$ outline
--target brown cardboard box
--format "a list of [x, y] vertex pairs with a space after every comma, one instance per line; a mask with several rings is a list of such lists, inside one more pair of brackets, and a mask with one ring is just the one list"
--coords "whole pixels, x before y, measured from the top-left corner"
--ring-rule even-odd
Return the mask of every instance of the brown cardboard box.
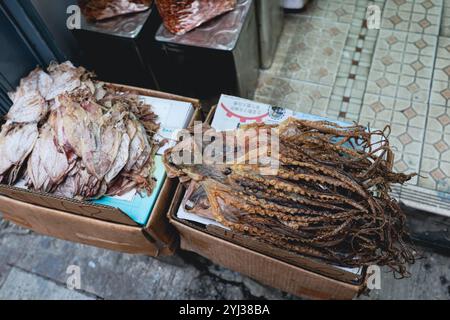
[[244, 246], [237, 235], [231, 232], [226, 237], [219, 237], [208, 230], [176, 218], [176, 214], [183, 198], [185, 187], [179, 185], [168, 213], [170, 222], [178, 231], [180, 238], [180, 245], [181, 249], [194, 252], [209, 259], [215, 263], [248, 276], [264, 284], [301, 297], [312, 299], [334, 299], [345, 300], [353, 298], [364, 289], [364, 280], [358, 285], [336, 280], [331, 277], [325, 276], [298, 266], [269, 256], [258, 250], [252, 250], [247, 242]]
[[[148, 222], [145, 227], [140, 226], [118, 209], [74, 200], [57, 197], [48, 194], [33, 192], [0, 184], [0, 211], [5, 219], [36, 232], [62, 239], [122, 252], [155, 256], [172, 254], [176, 247], [178, 238], [176, 232], [168, 222], [166, 216], [173, 194], [178, 185], [178, 181], [167, 178], [163, 185]], [[197, 100], [156, 91], [121, 85], [109, 84], [121, 91], [135, 92], [136, 94], [193, 103], [195, 110], [192, 121], [201, 119], [200, 102]]]
[[[176, 215], [185, 193], [185, 187], [180, 184], [177, 188], [173, 201], [168, 213], [170, 223], [175, 226], [180, 235], [181, 249], [195, 252], [223, 266], [246, 275], [264, 284], [298, 296], [314, 299], [352, 299], [365, 288], [365, 271], [358, 277], [322, 262], [285, 251], [259, 242], [250, 237], [245, 236], [213, 226], [205, 226], [178, 219]], [[214, 114], [215, 107], [213, 107], [206, 121], [210, 123]]]

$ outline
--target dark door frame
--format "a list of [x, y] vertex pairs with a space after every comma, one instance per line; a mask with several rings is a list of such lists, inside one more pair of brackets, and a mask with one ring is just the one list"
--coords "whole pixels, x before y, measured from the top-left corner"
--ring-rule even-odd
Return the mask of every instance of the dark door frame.
[[[29, 56], [33, 58], [33, 62], [44, 67], [51, 61], [62, 61], [65, 57], [55, 44], [47, 28], [31, 2], [31, 0], [2, 0], [0, 3], [0, 13], [2, 17], [6, 17], [6, 23], [10, 25], [15, 32], [13, 36], [19, 38], [18, 40], [28, 52]], [[10, 73], [5, 74], [5, 70], [0, 70], [0, 115], [5, 113], [10, 108], [11, 102], [7, 93], [17, 86], [22, 75], [18, 74], [11, 75]]]

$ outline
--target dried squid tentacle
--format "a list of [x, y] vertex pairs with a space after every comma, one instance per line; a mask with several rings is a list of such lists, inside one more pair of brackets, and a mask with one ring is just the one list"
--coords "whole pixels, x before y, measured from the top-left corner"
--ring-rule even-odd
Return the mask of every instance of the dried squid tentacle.
[[326, 201], [334, 203], [343, 203], [351, 206], [362, 211], [367, 213], [369, 210], [362, 205], [353, 200], [339, 195], [335, 195], [320, 193], [314, 190], [309, 190], [303, 187], [275, 178], [265, 178], [259, 177], [253, 174], [244, 172], [233, 171], [233, 174], [239, 175], [265, 185], [273, 188], [281, 192], [288, 192], [297, 193], [301, 195], [306, 196], [323, 201]]

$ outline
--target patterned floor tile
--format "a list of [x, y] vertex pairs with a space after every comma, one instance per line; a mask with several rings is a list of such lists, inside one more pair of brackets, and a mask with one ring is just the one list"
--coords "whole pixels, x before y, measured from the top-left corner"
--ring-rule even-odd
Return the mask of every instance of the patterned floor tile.
[[392, 98], [370, 94], [366, 94], [365, 96], [363, 105], [361, 109], [359, 120], [363, 124], [372, 122], [373, 121], [386, 121], [395, 125], [411, 127], [423, 130], [425, 129], [428, 110], [428, 104], [415, 102], [411, 102], [404, 100], [396, 100]]
[[[390, 141], [396, 156], [395, 169], [401, 172], [419, 172], [422, 155], [423, 140], [425, 133], [426, 119], [428, 111], [428, 105], [424, 103], [413, 102], [370, 94], [366, 94], [358, 121], [360, 124], [367, 125], [374, 129], [382, 129], [388, 124], [391, 130]], [[417, 178], [413, 178], [408, 184], [417, 184]]]
[[450, 108], [431, 104], [429, 108], [427, 128], [426, 127], [427, 131], [436, 131], [445, 134], [450, 134]]
[[368, 93], [376, 94], [406, 100], [427, 103], [429, 98], [429, 94], [431, 83], [433, 62], [435, 57], [435, 51], [437, 40], [436, 36], [423, 35], [396, 31], [381, 30], [375, 51], [367, 88]]
[[341, 22], [346, 23], [352, 23], [353, 17], [355, 10], [355, 4], [356, 0], [315, 0], [309, 2], [305, 8], [305, 10], [300, 14], [304, 16], [309, 16], [325, 18], [329, 20]]
[[443, 0], [387, 0], [384, 9], [382, 19], [382, 28], [387, 29], [400, 31], [438, 35], [440, 30], [440, 26]]
[[432, 87], [431, 92], [431, 97], [430, 101], [433, 104], [450, 107], [450, 38], [446, 37], [439, 37], [439, 41], [438, 45], [437, 56], [434, 71]]
[[[392, 132], [389, 138], [390, 144], [394, 152], [395, 156], [394, 169], [398, 172], [410, 174], [411, 173], [419, 173], [422, 156], [421, 150], [422, 150], [424, 130], [418, 129], [416, 128], [396, 125], [391, 127]], [[418, 181], [418, 177], [415, 177], [409, 181], [408, 184], [413, 185], [417, 185]], [[378, 126], [383, 123], [384, 122], [377, 122]]]
[[433, 159], [425, 158], [422, 160], [422, 164], [418, 179], [418, 185], [421, 187], [442, 192], [450, 193], [450, 162], [445, 162]]
[[419, 186], [431, 189], [436, 189], [439, 191], [450, 192], [450, 108], [437, 105], [430, 105], [427, 127], [424, 140], [422, 165], [420, 171], [422, 178], [419, 178]]
[[450, 1], [444, 0], [444, 5], [442, 15], [441, 24], [440, 35], [450, 37]]
[[286, 14], [284, 20], [284, 25], [278, 45], [276, 55], [278, 56], [282, 56], [286, 55], [291, 43], [293, 38], [295, 35], [297, 31], [299, 22], [298, 15], [290, 14]]
[[432, 131], [427, 131], [425, 137], [425, 143], [424, 147], [425, 157], [428, 158], [443, 161], [450, 162], [450, 134], [443, 134], [438, 132]]
[[321, 86], [304, 82], [271, 76], [269, 73], [263, 72], [260, 77], [254, 100], [291, 109], [295, 111], [323, 116], [325, 116], [331, 91], [331, 87]]
[[354, 20], [350, 28], [340, 63], [327, 112], [328, 116], [336, 117], [340, 120], [350, 122], [357, 121], [361, 107], [371, 64], [374, 49], [378, 33], [378, 30], [371, 30], [367, 29], [365, 22], [367, 8], [369, 4], [373, 4], [373, 1], [359, 0], [356, 4]]
[[274, 75], [283, 78], [305, 81], [331, 86], [334, 83], [338, 67], [336, 61], [340, 61], [349, 26], [338, 23], [313, 18], [303, 17], [298, 17], [298, 24], [295, 25], [295, 35], [291, 38], [289, 46], [286, 52], [279, 50], [276, 54], [274, 65], [267, 71]]

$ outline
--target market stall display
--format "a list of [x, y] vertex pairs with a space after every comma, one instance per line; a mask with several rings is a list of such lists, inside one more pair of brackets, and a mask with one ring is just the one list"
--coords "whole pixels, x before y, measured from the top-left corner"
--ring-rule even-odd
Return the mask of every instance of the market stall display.
[[[147, 89], [97, 81], [83, 68], [75, 68], [70, 62], [59, 64], [52, 64], [47, 72], [37, 69], [24, 79], [16, 92], [9, 95], [15, 103], [2, 129], [0, 141], [0, 165], [1, 169], [0, 202], [2, 218], [37, 233], [65, 240], [122, 252], [154, 256], [171, 255], [176, 248], [177, 236], [165, 217], [174, 189], [179, 185], [177, 181], [166, 178], [161, 155], [169, 143], [158, 149], [166, 139], [171, 139], [177, 130], [184, 128], [194, 120], [201, 120], [199, 100]], [[142, 169], [143, 176], [135, 171], [147, 158], [149, 143], [156, 156], [150, 157]], [[106, 190], [109, 195], [98, 198], [108, 184], [113, 183]], [[142, 114], [134, 109], [150, 105]], [[134, 189], [120, 196], [115, 194], [122, 193], [136, 183]], [[156, 113], [158, 123], [154, 122]]]
[[171, 32], [178, 35], [184, 34], [194, 29], [204, 23], [218, 16], [234, 9], [236, 5], [236, 0], [225, 0], [221, 1], [207, 0], [157, 0], [156, 3], [166, 28]]
[[[388, 265], [401, 276], [408, 275], [406, 265], [414, 262], [414, 254], [407, 244], [405, 217], [398, 204], [389, 194], [390, 186], [395, 183], [404, 183], [414, 176], [392, 172], [393, 155], [385, 131], [369, 131], [360, 126], [343, 127], [327, 121], [309, 121], [290, 118], [278, 125], [255, 124], [244, 126], [234, 132], [235, 139], [247, 129], [262, 130], [271, 128], [279, 140], [280, 166], [275, 174], [261, 174], [264, 163], [250, 164], [227, 163], [225, 158], [227, 149], [217, 150], [214, 159], [222, 159], [221, 163], [188, 164], [174, 161], [181, 151], [185, 155], [188, 150], [206, 150], [216, 140], [229, 139], [230, 132], [208, 132], [207, 137], [216, 136], [210, 141], [200, 142], [193, 137], [185, 139], [165, 154], [166, 168], [170, 177], [179, 177], [182, 182], [195, 181], [195, 185], [188, 190], [185, 207], [192, 212], [215, 220], [238, 234], [245, 234], [268, 244], [302, 255], [318, 258], [333, 264], [348, 267], [357, 267], [375, 265]], [[242, 151], [241, 159], [250, 159], [257, 153], [247, 145], [242, 149], [236, 148], [234, 152]]]
[[134, 189], [151, 195], [155, 182], [152, 177], [155, 155], [160, 145], [152, 138], [159, 128], [156, 117], [150, 106], [141, 102], [136, 95], [118, 93], [103, 83], [94, 80], [91, 74], [83, 68], [75, 68], [69, 61], [60, 65], [54, 64], [50, 66], [47, 73], [38, 68], [21, 82], [15, 93], [11, 94], [14, 104], [6, 116], [7, 122], [2, 126], [0, 145], [0, 161], [1, 165], [0, 182], [13, 185], [21, 178], [25, 179], [29, 189], [75, 199], [94, 199], [106, 195], [120, 195]]
[[152, 0], [84, 0], [79, 0], [79, 4], [81, 8], [83, 15], [90, 20], [95, 21], [103, 20], [118, 16], [132, 13], [141, 12], [147, 10], [151, 7]]

